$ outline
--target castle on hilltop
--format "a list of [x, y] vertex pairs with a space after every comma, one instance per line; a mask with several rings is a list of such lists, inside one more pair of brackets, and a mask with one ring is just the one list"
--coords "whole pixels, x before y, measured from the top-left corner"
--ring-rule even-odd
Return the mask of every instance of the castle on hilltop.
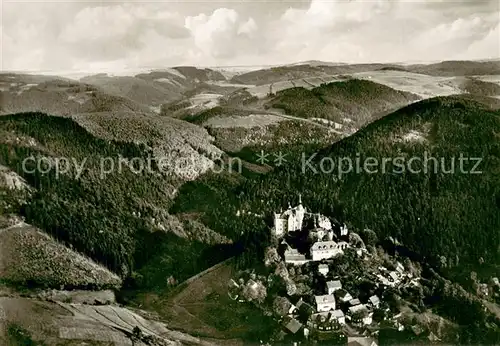
[[[329, 217], [318, 213], [307, 212], [302, 203], [301, 195], [299, 193], [299, 204], [295, 207], [289, 206], [287, 210], [274, 213], [274, 226], [271, 230], [272, 234], [278, 238], [282, 238], [286, 236], [290, 236], [295, 239], [298, 231], [307, 231], [308, 237], [313, 243], [309, 250], [310, 259], [306, 258], [305, 254], [300, 253], [297, 249], [291, 248], [287, 243], [284, 239], [282, 243], [287, 244], [287, 248], [284, 254], [285, 262], [296, 265], [300, 265], [310, 261], [319, 261], [335, 257], [344, 253], [344, 250], [349, 247], [347, 239], [349, 232], [345, 224], [333, 224]], [[310, 223], [313, 222], [314, 226]]]
[[292, 208], [290, 204], [288, 208], [285, 212], [275, 213], [274, 216], [274, 232], [276, 236], [282, 236], [285, 232], [298, 231], [302, 229], [304, 218], [306, 211], [302, 204], [301, 196], [299, 193], [299, 205]]

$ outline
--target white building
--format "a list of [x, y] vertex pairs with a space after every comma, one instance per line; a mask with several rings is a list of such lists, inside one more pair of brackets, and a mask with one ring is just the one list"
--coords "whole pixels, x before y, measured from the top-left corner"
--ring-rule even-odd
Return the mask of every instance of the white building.
[[327, 264], [321, 264], [318, 266], [318, 270], [322, 275], [326, 276], [329, 271], [329, 268]]
[[341, 236], [346, 236], [348, 234], [348, 230], [346, 225], [344, 224], [343, 224], [340, 229], [340, 232]]
[[318, 218], [318, 227], [322, 228], [328, 231], [332, 229], [332, 226], [330, 221], [329, 218], [323, 215], [319, 215]]
[[318, 313], [319, 312], [324, 312], [332, 310], [335, 310], [336, 305], [335, 304], [335, 297], [332, 295], [323, 295], [319, 296], [315, 296], [316, 305]]
[[293, 208], [290, 206], [285, 212], [275, 213], [274, 216], [274, 232], [276, 236], [282, 236], [286, 232], [297, 231], [302, 229], [303, 222], [306, 210], [302, 205], [301, 197], [299, 194], [299, 205]]
[[379, 307], [380, 303], [380, 298], [379, 300], [378, 296], [374, 295], [369, 298], [369, 302], [372, 306], [376, 308]]
[[314, 243], [311, 249], [311, 256], [313, 261], [319, 261], [324, 259], [328, 259], [334, 257], [339, 254], [343, 254], [343, 250], [349, 245], [345, 242], [342, 244], [338, 244], [334, 241], [319, 241]]
[[336, 291], [342, 288], [342, 284], [341, 284], [340, 280], [335, 280], [333, 281], [329, 281], [326, 283], [327, 289], [328, 294], [332, 294]]
[[340, 289], [336, 294], [339, 299], [344, 303], [348, 302], [353, 299], [352, 295], [348, 292], [343, 289]]

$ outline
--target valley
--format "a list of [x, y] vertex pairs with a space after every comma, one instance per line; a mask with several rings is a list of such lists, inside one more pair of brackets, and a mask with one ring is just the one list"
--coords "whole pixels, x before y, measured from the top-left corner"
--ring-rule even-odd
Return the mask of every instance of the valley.
[[[498, 293], [484, 294], [480, 286], [498, 277], [499, 269], [500, 134], [499, 62], [452, 62], [424, 65], [306, 63], [230, 73], [222, 68], [177, 67], [125, 76], [93, 75], [75, 80], [61, 77], [0, 73], [0, 341], [29, 338], [38, 345], [91, 343], [105, 345], [257, 345], [281, 339], [287, 346], [294, 337], [283, 333], [282, 321], [271, 309], [277, 295], [293, 301], [310, 296], [267, 284], [277, 268], [264, 265], [268, 247], [279, 247], [272, 236], [273, 213], [301, 196], [310, 209], [327, 217], [335, 227], [346, 223], [355, 235], [371, 246], [358, 262], [355, 253], [346, 254], [347, 262], [329, 262], [331, 272], [363, 297], [374, 290], [359, 286], [359, 281], [374, 279], [365, 273], [374, 270], [369, 263], [402, 262], [421, 269], [424, 290], [419, 298], [405, 289], [376, 291], [390, 296], [392, 315], [402, 312], [407, 329], [366, 328], [368, 335], [380, 335], [379, 344], [431, 343], [490, 344], [499, 342]], [[445, 169], [424, 173], [347, 173], [340, 176], [333, 171], [304, 172], [301, 156], [314, 158], [309, 163], [315, 167], [344, 158], [422, 158], [426, 155], [447, 159]], [[230, 279], [260, 277], [269, 291], [265, 302], [234, 301], [228, 296]], [[481, 158], [481, 174], [448, 173], [451, 157]], [[290, 280], [319, 291], [316, 263], [297, 275], [286, 265]], [[87, 292], [95, 298], [108, 289], [118, 297], [107, 303], [58, 297], [64, 292]], [[49, 168], [60, 158], [71, 158], [85, 167], [81, 173], [71, 169], [62, 173]], [[261, 153], [288, 155], [285, 163], [260, 162]], [[415, 325], [424, 326], [424, 340], [408, 328]], [[366, 329], [343, 331], [350, 337], [360, 337]], [[227, 260], [221, 267], [198, 277], [198, 273]], [[241, 162], [241, 169], [227, 170], [227, 162]], [[45, 160], [44, 172], [35, 164]], [[37, 319], [47, 321], [47, 327], [33, 321]], [[439, 339], [427, 339], [431, 332]]]

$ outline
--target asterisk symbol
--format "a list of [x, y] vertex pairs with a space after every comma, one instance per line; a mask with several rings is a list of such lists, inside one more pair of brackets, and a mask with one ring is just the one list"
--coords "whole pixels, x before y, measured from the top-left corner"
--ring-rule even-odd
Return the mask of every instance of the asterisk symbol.
[[267, 163], [269, 154], [265, 153], [262, 149], [261, 152], [257, 154], [257, 162], [263, 165]]
[[275, 158], [274, 163], [275, 161], [276, 166], [280, 166], [287, 162], [287, 160], [285, 158], [287, 154], [285, 153], [284, 155], [281, 151], [277, 154], [274, 154]]

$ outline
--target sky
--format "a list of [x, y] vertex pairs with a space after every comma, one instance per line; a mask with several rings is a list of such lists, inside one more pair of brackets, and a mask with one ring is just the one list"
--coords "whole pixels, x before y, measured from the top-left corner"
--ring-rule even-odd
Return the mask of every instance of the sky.
[[500, 0], [430, 0], [426, 1], [392, 0], [291, 0], [265, 1], [261, 0], [191, 1], [155, 1], [1, 0], [1, 69], [21, 71], [94, 71], [141, 68], [158, 68], [182, 65], [209, 66], [274, 65], [310, 60], [357, 63], [364, 62], [403, 62], [500, 58]]

